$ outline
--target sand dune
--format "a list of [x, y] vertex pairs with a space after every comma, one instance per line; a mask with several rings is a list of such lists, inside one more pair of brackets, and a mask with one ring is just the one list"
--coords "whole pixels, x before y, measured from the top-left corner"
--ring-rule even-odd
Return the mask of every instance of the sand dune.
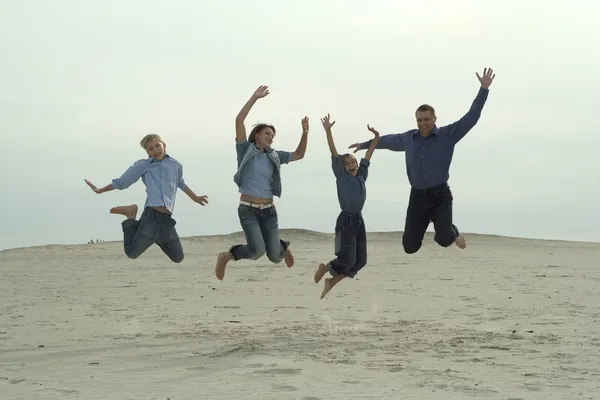
[[242, 234], [184, 239], [186, 258], [180, 265], [170, 263], [156, 246], [135, 261], [125, 258], [120, 242], [73, 246], [47, 246], [0, 251], [0, 399], [278, 399], [600, 399], [600, 244], [532, 240], [468, 234], [468, 249], [439, 248], [428, 234], [422, 251], [410, 257], [401, 251], [400, 233], [369, 233], [369, 263], [356, 280], [342, 282], [323, 300], [319, 299], [322, 286], [311, 281], [316, 264], [331, 259], [334, 235], [298, 230], [285, 230], [282, 237], [291, 240], [297, 264], [291, 269], [267, 261], [230, 263], [224, 282], [217, 281], [213, 273], [216, 254], [244, 238]]

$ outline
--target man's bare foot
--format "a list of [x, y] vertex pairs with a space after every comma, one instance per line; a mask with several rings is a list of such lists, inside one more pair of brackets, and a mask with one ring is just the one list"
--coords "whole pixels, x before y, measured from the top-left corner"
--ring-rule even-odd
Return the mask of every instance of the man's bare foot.
[[286, 250], [286, 254], [285, 255], [284, 260], [288, 268], [291, 268], [294, 264], [294, 257], [292, 253], [289, 249], [289, 246]]
[[343, 275], [337, 275], [335, 276], [330, 278], [326, 278], [324, 282], [324, 287], [320, 298], [323, 299], [330, 290], [346, 276]]
[[321, 280], [326, 273], [327, 273], [328, 269], [326, 264], [321, 263], [318, 267], [318, 268], [314, 275], [314, 282], [317, 283]]
[[129, 219], [131, 219], [135, 220], [137, 215], [138, 207], [137, 205], [129, 205], [127, 206], [119, 206], [111, 208], [110, 211], [111, 214], [116, 214], [125, 216]]
[[455, 245], [461, 249], [465, 249], [466, 247], [466, 241], [465, 237], [461, 234], [455, 239]]
[[218, 280], [224, 280], [224, 276], [227, 263], [232, 259], [231, 253], [229, 252], [223, 252], [218, 255], [217, 262], [215, 270], [215, 274]]

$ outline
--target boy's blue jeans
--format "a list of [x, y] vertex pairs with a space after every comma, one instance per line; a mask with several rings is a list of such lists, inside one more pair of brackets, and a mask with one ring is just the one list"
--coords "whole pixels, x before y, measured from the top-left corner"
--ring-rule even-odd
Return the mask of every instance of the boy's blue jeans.
[[175, 228], [176, 222], [170, 215], [161, 213], [150, 207], [146, 207], [138, 221], [129, 219], [122, 222], [122, 226], [124, 234], [124, 250], [126, 255], [130, 258], [134, 259], [138, 257], [154, 243], [158, 245], [162, 250], [173, 262], [178, 263], [182, 262], [184, 258], [182, 246], [177, 232]]
[[289, 247], [289, 242], [282, 241], [279, 236], [278, 219], [277, 212], [274, 205], [269, 208], [260, 209], [241, 204], [238, 207], [238, 216], [246, 238], [247, 244], [245, 245], [238, 244], [233, 246], [230, 250], [234, 260], [247, 259], [257, 260], [266, 253], [269, 260], [275, 263], [280, 263], [285, 256], [287, 247]]

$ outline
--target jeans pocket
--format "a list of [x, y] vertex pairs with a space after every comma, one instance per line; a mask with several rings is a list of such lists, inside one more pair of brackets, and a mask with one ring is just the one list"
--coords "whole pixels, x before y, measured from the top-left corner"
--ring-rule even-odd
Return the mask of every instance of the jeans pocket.
[[138, 226], [138, 232], [143, 236], [149, 239], [153, 240], [155, 239], [157, 235], [158, 227], [154, 220], [142, 220]]
[[336, 223], [336, 231], [340, 231], [339, 232], [343, 231], [347, 229], [352, 225], [354, 217], [351, 215], [344, 213], [343, 213], [339, 215], [339, 216]]
[[441, 187], [443, 188], [438, 188], [433, 191], [435, 197], [442, 198], [452, 197], [452, 195], [451, 191], [449, 187]]
[[243, 205], [239, 205], [238, 208], [238, 216], [240, 220], [251, 218], [255, 218], [254, 217], [253, 209], [249, 206]]
[[168, 241], [175, 241], [179, 240], [179, 236], [174, 226], [170, 227], [168, 227], [165, 233], [165, 236]]
[[278, 216], [277, 212], [274, 206], [267, 209], [262, 210], [261, 217], [261, 225], [268, 231], [276, 231], [279, 229], [278, 224]]

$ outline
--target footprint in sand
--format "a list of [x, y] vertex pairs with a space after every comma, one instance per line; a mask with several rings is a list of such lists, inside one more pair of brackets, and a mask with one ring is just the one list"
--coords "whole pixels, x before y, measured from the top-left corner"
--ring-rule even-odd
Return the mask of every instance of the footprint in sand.
[[63, 396], [79, 396], [80, 392], [77, 390], [67, 390], [57, 389], [53, 389], [53, 391]]
[[276, 369], [271, 369], [255, 371], [255, 373], [267, 374], [286, 375], [291, 375], [298, 374], [302, 371], [300, 369], [286, 368], [274, 368]]
[[278, 385], [276, 386], [272, 386], [271, 389], [275, 391], [290, 392], [292, 392], [298, 390], [296, 387], [287, 385]]

